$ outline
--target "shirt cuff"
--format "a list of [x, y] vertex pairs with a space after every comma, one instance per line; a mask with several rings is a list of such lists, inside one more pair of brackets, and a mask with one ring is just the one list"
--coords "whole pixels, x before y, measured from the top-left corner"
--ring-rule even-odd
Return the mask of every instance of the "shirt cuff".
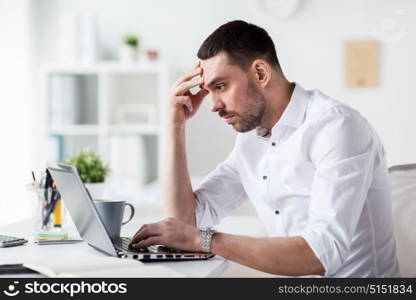
[[195, 191], [196, 199], [195, 215], [196, 221], [196, 227], [199, 228], [214, 226], [216, 222], [214, 218], [212, 217], [212, 213], [209, 207], [209, 205], [206, 199], [200, 194], [196, 192]]
[[335, 254], [337, 251], [337, 249], [334, 249], [333, 242], [328, 238], [317, 233], [313, 231], [307, 231], [300, 236], [304, 238], [315, 255], [320, 261], [325, 268], [325, 272], [324, 276], [326, 277], [330, 276], [336, 272], [342, 264], [341, 260], [337, 257], [339, 256]]

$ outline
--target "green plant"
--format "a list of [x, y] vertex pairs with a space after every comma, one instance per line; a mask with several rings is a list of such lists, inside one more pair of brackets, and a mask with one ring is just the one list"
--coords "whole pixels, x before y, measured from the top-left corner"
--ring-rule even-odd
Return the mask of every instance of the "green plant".
[[82, 149], [77, 151], [75, 155], [68, 157], [65, 161], [66, 164], [72, 165], [76, 167], [80, 176], [84, 183], [100, 183], [105, 181], [105, 179], [109, 172], [108, 164], [104, 163], [100, 156], [97, 155], [91, 151]]
[[139, 38], [135, 35], [126, 35], [124, 39], [124, 43], [128, 45], [133, 47], [137, 47], [139, 43]]

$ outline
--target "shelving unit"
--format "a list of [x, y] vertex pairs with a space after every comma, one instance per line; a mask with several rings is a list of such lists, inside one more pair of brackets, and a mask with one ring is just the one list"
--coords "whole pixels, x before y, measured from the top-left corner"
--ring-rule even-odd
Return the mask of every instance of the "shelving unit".
[[109, 62], [103, 62], [90, 65], [45, 65], [42, 69], [44, 88], [43, 98], [47, 108], [47, 134], [55, 146], [54, 157], [48, 157], [49, 160], [64, 160], [69, 154], [73, 154], [78, 148], [88, 148], [103, 156], [109, 164], [112, 171], [109, 179], [112, 183], [128, 185], [132, 187], [139, 187], [158, 178], [160, 173], [164, 135], [164, 123], [166, 111], [167, 99], [168, 70], [163, 62], [153, 62], [133, 64], [124, 64]]

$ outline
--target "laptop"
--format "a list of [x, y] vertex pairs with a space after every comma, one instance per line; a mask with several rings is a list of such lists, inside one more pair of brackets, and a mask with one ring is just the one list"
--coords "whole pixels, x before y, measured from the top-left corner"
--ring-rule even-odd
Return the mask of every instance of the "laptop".
[[165, 261], [194, 260], [200, 260], [209, 259], [215, 255], [211, 253], [193, 252], [184, 252], [166, 247], [162, 245], [156, 245], [148, 247], [144, 249], [134, 249], [127, 247], [132, 239], [125, 237], [121, 237], [113, 241], [107, 232], [93, 203], [91, 197], [83, 183], [75, 167], [59, 163], [48, 163], [48, 169], [61, 195], [78, 231], [83, 239], [92, 247], [111, 256], [122, 258], [135, 259], [143, 261]]

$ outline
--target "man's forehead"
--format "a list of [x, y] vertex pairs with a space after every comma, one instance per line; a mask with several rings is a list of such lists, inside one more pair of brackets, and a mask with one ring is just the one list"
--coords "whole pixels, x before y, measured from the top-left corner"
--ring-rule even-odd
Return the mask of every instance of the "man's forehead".
[[201, 60], [202, 76], [204, 80], [204, 85], [209, 84], [212, 80], [216, 78], [225, 76], [229, 76], [234, 65], [229, 64], [226, 55], [221, 53], [215, 56], [205, 60]]
[[220, 54], [205, 60], [201, 60], [201, 69], [202, 67], [204, 77], [211, 77], [214, 73], [219, 72], [225, 71], [227, 68], [228, 63], [226, 58], [224, 54]]

